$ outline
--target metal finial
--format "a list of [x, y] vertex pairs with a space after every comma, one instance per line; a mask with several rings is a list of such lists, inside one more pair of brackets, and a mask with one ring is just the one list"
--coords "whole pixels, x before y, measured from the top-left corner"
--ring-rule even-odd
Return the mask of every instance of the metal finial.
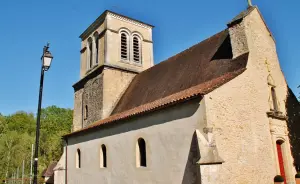
[[43, 53], [47, 52], [49, 48], [50, 43], [48, 41], [46, 47], [45, 45], [43, 49]]
[[248, 7], [252, 7], [252, 0], [248, 0]]

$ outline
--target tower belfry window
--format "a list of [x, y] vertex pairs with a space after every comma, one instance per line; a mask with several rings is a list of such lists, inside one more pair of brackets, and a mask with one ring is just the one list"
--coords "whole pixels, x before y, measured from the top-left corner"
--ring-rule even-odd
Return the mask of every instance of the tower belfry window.
[[95, 62], [93, 63], [98, 64], [98, 59], [99, 45], [99, 35], [96, 31], [94, 34], [95, 49], [95, 54], [94, 52], [95, 58]]
[[87, 60], [88, 66], [87, 64], [88, 69], [92, 68], [93, 64], [93, 42], [91, 38], [89, 38], [88, 41], [88, 56]]
[[121, 59], [124, 60], [129, 60], [129, 56], [128, 45], [129, 45], [128, 43], [129, 39], [128, 38], [128, 34], [124, 32], [121, 32], [121, 52], [120, 50], [121, 54]]
[[141, 61], [141, 52], [140, 39], [136, 36], [134, 36], [133, 39], [133, 50], [132, 48], [133, 52], [133, 61], [137, 63], [140, 63]]

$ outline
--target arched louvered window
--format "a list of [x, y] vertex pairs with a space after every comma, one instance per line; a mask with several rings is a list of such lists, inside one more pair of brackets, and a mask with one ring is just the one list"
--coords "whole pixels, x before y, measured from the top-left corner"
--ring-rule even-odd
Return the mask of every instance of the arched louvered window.
[[139, 138], [137, 142], [136, 154], [137, 160], [136, 159], [137, 163], [137, 166], [140, 167], [146, 167], [147, 165], [147, 161], [146, 148], [146, 144], [144, 139], [143, 138]]
[[88, 51], [87, 56], [88, 54], [87, 61], [87, 68], [90, 69], [93, 65], [93, 42], [92, 38], [89, 38], [88, 41], [88, 46], [87, 44], [88, 48]]
[[105, 144], [101, 145], [100, 152], [100, 168], [106, 168], [107, 166], [107, 150], [105, 145], [103, 145]]
[[123, 60], [129, 60], [129, 36], [127, 32], [123, 31], [122, 31], [120, 36], [121, 42], [121, 47], [120, 52], [122, 61]]
[[80, 149], [77, 149], [76, 156], [76, 168], [81, 168], [81, 153]]
[[95, 64], [98, 64], [98, 59], [99, 45], [99, 36], [98, 32], [95, 32], [94, 35], [95, 49], [95, 54], [94, 52], [95, 57], [94, 55], [95, 59]]
[[276, 93], [274, 87], [271, 87], [271, 92], [273, 104], [274, 111], [278, 112], [277, 111], [279, 110], [278, 107]]
[[132, 49], [133, 53], [132, 55], [133, 59], [132, 60], [137, 63], [141, 63], [141, 42], [140, 38], [136, 35], [134, 35], [132, 41], [133, 42], [132, 45]]

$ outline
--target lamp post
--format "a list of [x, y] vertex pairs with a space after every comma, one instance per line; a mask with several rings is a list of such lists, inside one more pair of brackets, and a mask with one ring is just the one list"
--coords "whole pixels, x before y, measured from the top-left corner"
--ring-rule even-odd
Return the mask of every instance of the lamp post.
[[36, 127], [36, 136], [35, 145], [34, 164], [34, 173], [33, 184], [37, 184], [38, 163], [38, 154], [39, 146], [40, 122], [41, 108], [42, 98], [43, 86], [44, 76], [44, 72], [48, 70], [50, 67], [53, 57], [48, 49], [49, 49], [49, 44], [48, 42], [46, 47], [45, 45], [43, 49], [43, 54], [41, 58], [42, 62], [41, 72], [40, 81], [39, 95], [38, 106], [37, 116]]

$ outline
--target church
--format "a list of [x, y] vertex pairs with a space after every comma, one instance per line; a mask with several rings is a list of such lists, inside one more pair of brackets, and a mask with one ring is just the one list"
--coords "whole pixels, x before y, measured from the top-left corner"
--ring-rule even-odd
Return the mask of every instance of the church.
[[65, 143], [64, 153], [54, 169], [55, 183], [74, 184], [242, 184], [274, 184], [273, 180], [276, 175], [281, 175], [287, 184], [295, 184], [295, 174], [300, 170], [300, 104], [289, 87], [281, 70], [276, 50], [276, 42], [257, 6], [250, 6], [228, 22], [225, 29], [201, 42], [155, 65], [153, 55], [152, 25], [108, 10], [104, 12], [81, 34], [80, 67], [80, 80], [74, 84], [74, 112], [72, 133], [62, 136]]

